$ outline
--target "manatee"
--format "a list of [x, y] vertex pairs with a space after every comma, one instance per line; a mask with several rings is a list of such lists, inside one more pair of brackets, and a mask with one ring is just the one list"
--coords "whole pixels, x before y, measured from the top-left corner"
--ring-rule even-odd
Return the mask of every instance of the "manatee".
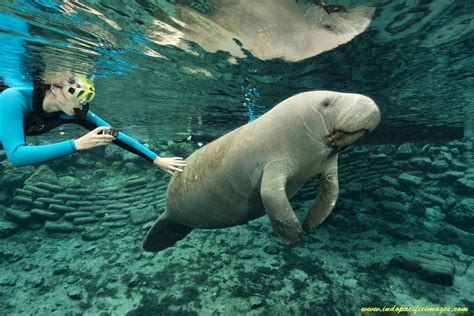
[[[188, 159], [184, 171], [173, 175], [168, 186], [166, 209], [146, 234], [143, 245], [145, 251], [155, 252], [168, 248], [186, 236], [193, 228], [210, 229], [230, 227], [243, 224], [267, 214], [274, 231], [285, 243], [290, 244], [300, 241], [305, 230], [313, 230], [328, 216], [334, 207], [338, 196], [338, 152], [373, 130], [380, 121], [380, 111], [372, 99], [363, 95], [328, 91], [310, 91], [293, 96], [283, 101], [257, 119], [226, 134], [194, 152]], [[320, 183], [319, 192], [305, 219], [303, 227], [294, 213], [289, 200], [306, 182], [318, 174]]]

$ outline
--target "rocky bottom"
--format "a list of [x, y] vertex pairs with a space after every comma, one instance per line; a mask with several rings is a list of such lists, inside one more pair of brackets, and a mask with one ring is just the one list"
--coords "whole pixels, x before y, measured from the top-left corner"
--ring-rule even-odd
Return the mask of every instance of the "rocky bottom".
[[[399, 146], [359, 146], [341, 153], [339, 172], [341, 188], [336, 208], [326, 221], [313, 232], [306, 235], [304, 242], [294, 246], [284, 246], [273, 232], [266, 216], [243, 226], [217, 230], [195, 230], [175, 246], [157, 254], [145, 253], [141, 248], [141, 241], [147, 228], [166, 205], [165, 190], [168, 179], [148, 168], [118, 155], [112, 164], [76, 157], [35, 168], [13, 169], [5, 160], [0, 165], [2, 173], [0, 237], [0, 315], [329, 315], [361, 315], [361, 307], [466, 307], [474, 312], [474, 247], [473, 208], [474, 173], [471, 141], [455, 141], [443, 146], [406, 144]], [[302, 221], [317, 191], [316, 182], [310, 182], [291, 201], [297, 214]]]
[[84, 241], [79, 234], [39, 236], [36, 231], [23, 231], [1, 241], [0, 309], [4, 315], [217, 315], [225, 314], [274, 315], [300, 314], [307, 315], [358, 315], [361, 307], [418, 306], [467, 307], [474, 311], [474, 275], [473, 256], [464, 254], [460, 247], [412, 240], [401, 240], [375, 228], [369, 230], [351, 229], [342, 233], [336, 218], [330, 219], [316, 231], [306, 236], [305, 242], [296, 246], [283, 246], [272, 232], [267, 219], [263, 218], [244, 226], [218, 230], [196, 230], [176, 246], [156, 254], [142, 252], [137, 238], [143, 235], [142, 229], [125, 227], [94, 241]]

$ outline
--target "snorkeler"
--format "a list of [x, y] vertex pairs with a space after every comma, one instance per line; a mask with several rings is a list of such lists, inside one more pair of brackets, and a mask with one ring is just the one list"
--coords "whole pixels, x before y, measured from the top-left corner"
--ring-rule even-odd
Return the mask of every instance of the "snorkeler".
[[[76, 75], [66, 80], [52, 84], [35, 83], [33, 88], [9, 88], [0, 93], [0, 149], [4, 149], [7, 157], [13, 165], [20, 166], [39, 163], [58, 158], [75, 152], [113, 143], [146, 159], [165, 171], [171, 174], [175, 171], [182, 171], [186, 161], [180, 157], [162, 158], [137, 141], [123, 133], [111, 128], [111, 126], [89, 110], [89, 104], [95, 96], [94, 84], [85, 77], [80, 75]], [[43, 134], [65, 123], [75, 123], [87, 128], [90, 132], [79, 138], [41, 146], [26, 146], [26, 137]]]

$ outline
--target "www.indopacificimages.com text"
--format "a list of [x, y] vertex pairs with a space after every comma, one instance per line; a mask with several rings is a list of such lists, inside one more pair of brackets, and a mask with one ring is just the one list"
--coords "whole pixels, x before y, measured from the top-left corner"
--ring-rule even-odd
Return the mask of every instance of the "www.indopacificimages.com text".
[[373, 312], [395, 312], [400, 313], [404, 312], [417, 313], [447, 313], [451, 312], [456, 313], [469, 313], [469, 308], [465, 307], [438, 307], [416, 306], [411, 307], [399, 306], [385, 306], [383, 307], [361, 307], [360, 311], [368, 313]]

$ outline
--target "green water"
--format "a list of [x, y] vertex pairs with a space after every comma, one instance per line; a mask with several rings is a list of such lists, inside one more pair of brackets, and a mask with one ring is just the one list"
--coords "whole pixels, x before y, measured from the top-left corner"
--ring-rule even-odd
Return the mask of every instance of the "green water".
[[[67, 156], [43, 164], [14, 168], [2, 152], [0, 156], [0, 315], [392, 315], [396, 312], [363, 313], [361, 307], [465, 307], [474, 310], [473, 226], [474, 184], [472, 127], [474, 3], [470, 1], [326, 1], [327, 5], [342, 5], [346, 13], [328, 13], [312, 1], [268, 1], [252, 2], [244, 0], [161, 1], [42, 1], [0, 1], [0, 13], [19, 24], [0, 24], [0, 74], [2, 81], [9, 77], [47, 81], [61, 71], [76, 71], [94, 77], [97, 93], [90, 109], [115, 127], [143, 143], [162, 156], [188, 156], [198, 148], [197, 144], [171, 142], [191, 134], [220, 136], [248, 123], [248, 108], [244, 106], [246, 89], [257, 88], [260, 115], [291, 95], [310, 90], [329, 90], [363, 94], [372, 97], [381, 110], [382, 121], [375, 131], [339, 154], [339, 199], [330, 217], [298, 245], [286, 246], [277, 238], [266, 216], [241, 226], [216, 230], [195, 230], [173, 247], [154, 255], [140, 249], [143, 235], [166, 206], [166, 190], [170, 177], [148, 162], [113, 145]], [[317, 193], [318, 178], [306, 184], [290, 202], [299, 219], [303, 220]], [[30, 144], [44, 144], [81, 136], [86, 132], [80, 127], [70, 124], [40, 136], [27, 138]], [[315, 50], [308, 39], [317, 30], [326, 37], [320, 43], [335, 42], [329, 49], [307, 57], [303, 52]], [[317, 16], [317, 22], [309, 25], [302, 12]], [[439, 315], [466, 315], [470, 313], [444, 312]], [[368, 20], [367, 28], [359, 25]]]

